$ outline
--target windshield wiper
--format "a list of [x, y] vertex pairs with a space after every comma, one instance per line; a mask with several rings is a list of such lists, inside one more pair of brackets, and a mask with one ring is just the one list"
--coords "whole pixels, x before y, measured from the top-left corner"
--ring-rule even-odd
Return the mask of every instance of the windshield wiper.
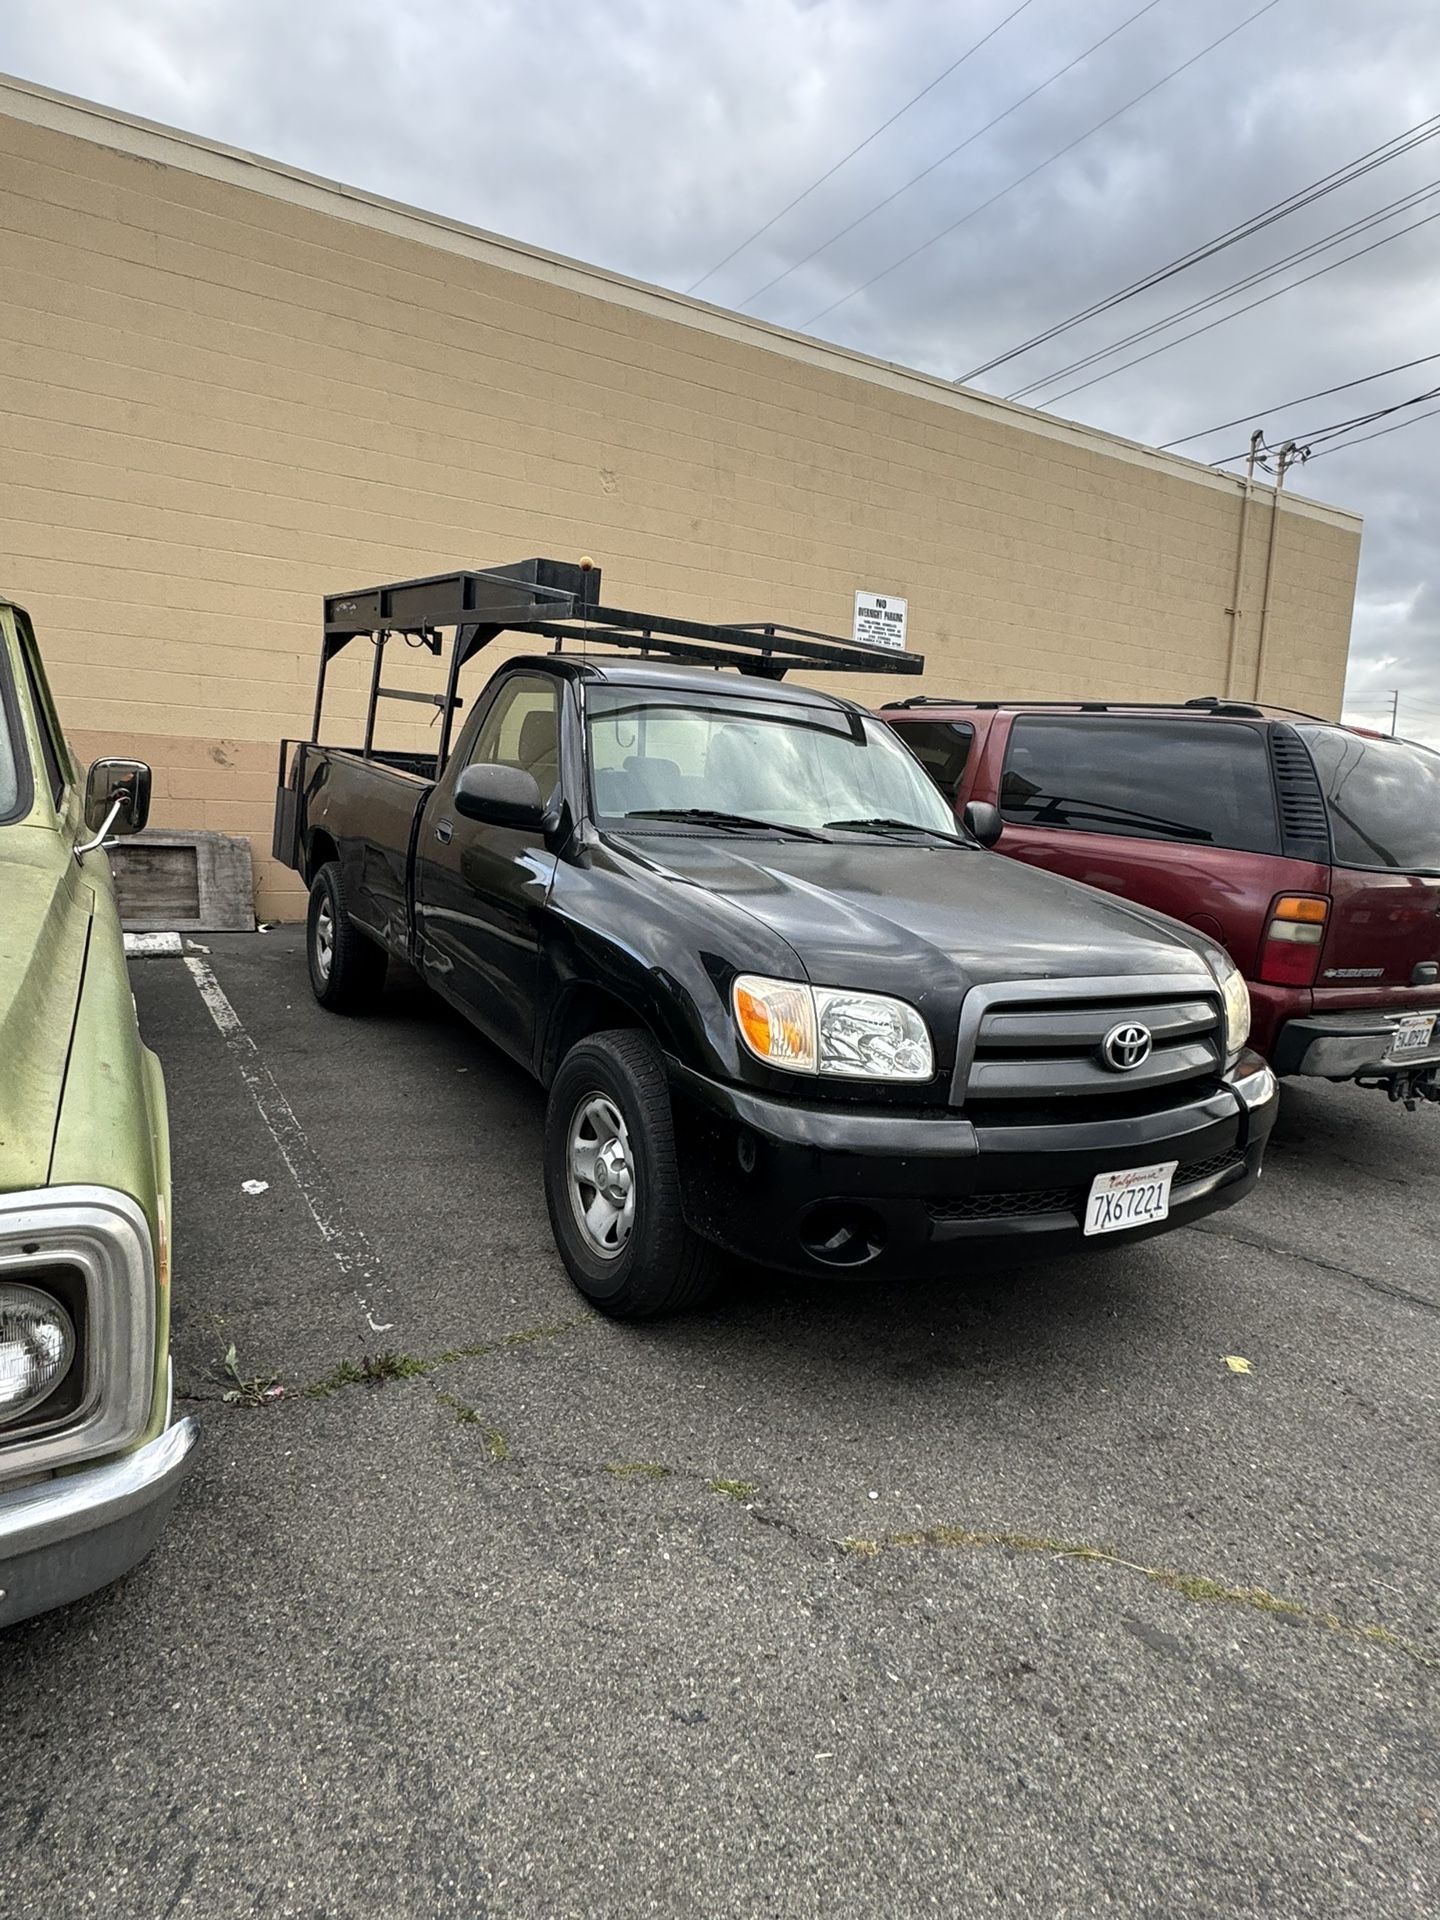
[[903, 832], [909, 834], [925, 834], [950, 844], [970, 848], [977, 845], [972, 839], [948, 833], [943, 830], [923, 824], [881, 816], [832, 820], [825, 823], [828, 829], [887, 835]]
[[826, 834], [806, 827], [717, 809], [697, 807], [693, 808], [645, 809], [627, 811], [623, 818], [687, 823], [733, 831], [774, 832], [809, 840], [826, 841]]

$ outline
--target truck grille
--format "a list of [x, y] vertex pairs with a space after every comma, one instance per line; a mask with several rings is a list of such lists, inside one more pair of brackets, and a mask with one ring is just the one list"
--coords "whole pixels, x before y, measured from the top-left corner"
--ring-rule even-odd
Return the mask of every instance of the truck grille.
[[[1079, 1216], [1090, 1188], [1088, 1183], [1074, 1186], [973, 1194], [929, 1201], [926, 1210], [932, 1222], [943, 1223], [1023, 1218], [1055, 1214]], [[1179, 1164], [1172, 1185], [1172, 1200], [1182, 1199], [1187, 1189], [1244, 1165], [1244, 1155], [1235, 1147], [1207, 1159]]]
[[[1036, 1102], [1133, 1100], [1222, 1072], [1224, 1061], [1223, 1010], [1213, 984], [1187, 980], [1176, 982], [1113, 982], [1097, 983], [1093, 996], [1080, 997], [1047, 981], [972, 988], [963, 1008], [952, 1103], [969, 1108], [998, 1103], [1012, 1109]], [[1150, 1047], [1139, 1063], [1123, 1071], [1105, 1061], [1106, 1036], [1126, 1027], [1144, 1028]]]

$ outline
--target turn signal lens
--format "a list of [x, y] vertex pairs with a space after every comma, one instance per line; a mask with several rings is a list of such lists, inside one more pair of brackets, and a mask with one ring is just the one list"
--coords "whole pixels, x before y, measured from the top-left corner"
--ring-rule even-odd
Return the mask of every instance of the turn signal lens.
[[732, 1002], [738, 1030], [748, 1050], [768, 1064], [793, 1071], [881, 1081], [923, 1081], [934, 1074], [933, 1052], [926, 1022], [913, 1006], [892, 997], [743, 975], [733, 983]]
[[1329, 909], [1329, 901], [1321, 896], [1281, 896], [1274, 903], [1261, 954], [1260, 980], [1268, 985], [1313, 986], [1316, 977]]
[[815, 1072], [817, 1060], [815, 1007], [812, 992], [807, 985], [743, 975], [736, 978], [732, 991], [732, 1002], [739, 1031], [750, 1051], [767, 1064], [795, 1071]]

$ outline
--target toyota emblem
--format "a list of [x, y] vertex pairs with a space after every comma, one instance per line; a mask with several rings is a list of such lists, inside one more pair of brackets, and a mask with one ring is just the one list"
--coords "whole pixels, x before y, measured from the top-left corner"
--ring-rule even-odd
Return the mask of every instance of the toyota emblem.
[[1149, 1029], [1138, 1023], [1122, 1023], [1109, 1031], [1102, 1041], [1100, 1050], [1103, 1063], [1115, 1072], [1127, 1072], [1138, 1068], [1150, 1055], [1152, 1048], [1152, 1036]]

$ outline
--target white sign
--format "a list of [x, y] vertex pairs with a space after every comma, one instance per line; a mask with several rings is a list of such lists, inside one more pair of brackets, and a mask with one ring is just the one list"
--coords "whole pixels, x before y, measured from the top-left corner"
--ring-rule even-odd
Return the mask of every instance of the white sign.
[[908, 604], [906, 598], [861, 591], [855, 591], [853, 638], [856, 643], [900, 651], [905, 650]]

